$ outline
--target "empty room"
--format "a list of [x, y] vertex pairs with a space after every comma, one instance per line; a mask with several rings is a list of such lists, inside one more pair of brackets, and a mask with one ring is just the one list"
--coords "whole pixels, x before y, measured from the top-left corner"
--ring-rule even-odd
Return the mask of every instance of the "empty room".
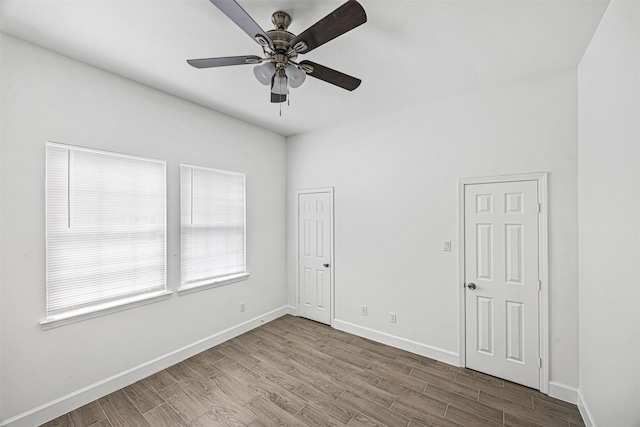
[[147, 0], [0, 0], [0, 426], [385, 426], [640, 427], [640, 0]]

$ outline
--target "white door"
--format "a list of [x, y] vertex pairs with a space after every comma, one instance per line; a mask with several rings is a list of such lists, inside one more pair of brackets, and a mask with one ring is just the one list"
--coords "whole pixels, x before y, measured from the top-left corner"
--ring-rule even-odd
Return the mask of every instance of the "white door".
[[537, 389], [540, 385], [539, 321], [538, 214], [539, 213], [537, 181], [520, 181], [465, 185], [465, 278], [466, 330], [466, 367]]
[[306, 318], [326, 324], [331, 324], [332, 277], [331, 272], [332, 227], [332, 192], [299, 193], [298, 206], [298, 240], [299, 272], [299, 315]]

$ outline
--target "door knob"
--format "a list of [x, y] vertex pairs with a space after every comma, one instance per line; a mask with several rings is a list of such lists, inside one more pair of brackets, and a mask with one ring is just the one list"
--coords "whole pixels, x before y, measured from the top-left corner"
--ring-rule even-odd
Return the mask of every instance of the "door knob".
[[327, 263], [326, 263], [322, 265], [326, 268], [327, 268], [331, 265]]
[[470, 283], [466, 286], [471, 290], [475, 290], [476, 289], [476, 285], [474, 283]]

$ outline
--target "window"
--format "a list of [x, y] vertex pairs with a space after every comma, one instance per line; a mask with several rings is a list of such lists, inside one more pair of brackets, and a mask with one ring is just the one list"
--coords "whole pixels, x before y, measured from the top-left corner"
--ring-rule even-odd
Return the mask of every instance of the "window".
[[161, 295], [166, 293], [166, 213], [165, 162], [53, 143], [48, 143], [46, 149], [46, 304], [47, 322], [85, 314]]
[[245, 279], [249, 276], [246, 271], [245, 230], [245, 174], [211, 169], [181, 164], [181, 276], [182, 290], [207, 285], [217, 285]]

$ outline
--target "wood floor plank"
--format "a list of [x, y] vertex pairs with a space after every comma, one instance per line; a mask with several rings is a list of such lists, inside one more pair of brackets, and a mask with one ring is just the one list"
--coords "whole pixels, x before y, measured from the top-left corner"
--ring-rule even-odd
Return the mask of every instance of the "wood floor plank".
[[181, 388], [179, 384], [176, 383], [166, 387], [158, 392], [171, 406], [180, 416], [182, 419], [188, 423], [192, 423], [207, 412], [207, 407], [202, 402], [202, 398], [196, 398], [190, 395]]
[[320, 410], [327, 415], [336, 419], [346, 425], [351, 419], [355, 415], [356, 411], [347, 405], [341, 404], [336, 400], [329, 397], [325, 394], [312, 387], [303, 384], [291, 392], [306, 403], [311, 404], [316, 408]]
[[419, 366], [421, 367], [414, 366], [409, 375], [414, 377], [420, 379], [424, 380], [428, 382], [430, 377], [437, 376], [450, 381], [454, 381], [456, 377], [457, 373], [454, 371], [448, 370], [444, 370], [437, 367], [427, 366]]
[[65, 414], [61, 416], [44, 424], [43, 424], [39, 427], [74, 427], [70, 418], [69, 414]]
[[242, 336], [239, 336], [229, 341], [232, 345], [236, 347], [249, 355], [253, 354], [254, 352], [259, 351], [261, 347], [257, 345], [258, 344], [247, 339]]
[[390, 369], [375, 362], [371, 362], [367, 367], [366, 370], [371, 372], [379, 376], [402, 384], [418, 392], [422, 392], [426, 388], [427, 382], [423, 380], [403, 374], [397, 371]]
[[469, 376], [468, 375], [458, 374], [455, 379], [455, 383], [477, 388], [481, 391], [486, 392], [526, 407], [533, 408], [533, 403], [531, 394], [522, 392], [523, 391], [512, 389], [506, 389], [501, 385], [497, 385], [497, 383], [488, 381], [482, 378]]
[[533, 409], [524, 406], [496, 396], [481, 391], [479, 397], [480, 402], [502, 410], [506, 412], [532, 422], [540, 424], [546, 427], [567, 427], [568, 422], [567, 421]]
[[[198, 354], [206, 358], [208, 360], [214, 363], [223, 358], [226, 357], [224, 354], [220, 353], [216, 347], [212, 347]], [[230, 343], [234, 344], [235, 337], [234, 339], [229, 341]]]
[[360, 413], [356, 413], [353, 417], [348, 424], [349, 427], [386, 427], [378, 423], [372, 419]]
[[269, 426], [284, 426], [282, 427], [306, 426], [306, 423], [296, 418], [284, 410], [260, 397], [256, 397], [246, 404], [245, 407], [252, 412]]
[[144, 379], [122, 389], [139, 411], [143, 414], [165, 403], [164, 400]]
[[119, 390], [98, 400], [111, 424], [115, 427], [151, 427], [134, 405], [125, 394], [123, 390]]
[[489, 378], [494, 378], [486, 375], [481, 376], [476, 372], [471, 370], [468, 373], [458, 372], [457, 371], [455, 381], [481, 390], [490, 391], [498, 389], [504, 389], [504, 380], [494, 379], [490, 380]]
[[350, 342], [350, 344], [380, 355], [385, 356], [393, 361], [399, 355], [405, 354], [400, 350], [394, 348], [362, 337], [355, 336]]
[[176, 382], [176, 379], [171, 376], [166, 370], [163, 370], [146, 378], [148, 384], [152, 386], [156, 391], [158, 391]]
[[479, 394], [479, 390], [462, 384], [457, 383], [453, 381], [445, 379], [436, 375], [424, 374], [422, 376], [428, 385], [436, 386], [436, 387], [450, 391], [472, 400], [477, 401]]
[[180, 362], [167, 368], [166, 371], [174, 378], [179, 382], [189, 379], [198, 379], [207, 378], [207, 376], [203, 376], [199, 373], [192, 369], [186, 362]]
[[359, 368], [363, 369], [367, 367], [370, 361], [369, 360], [354, 354], [348, 353], [335, 347], [330, 345], [327, 345], [320, 348], [319, 351], [325, 354], [334, 358], [353, 365]]
[[451, 412], [452, 406], [478, 417], [486, 419], [494, 423], [502, 424], [503, 420], [503, 410], [469, 399], [465, 398], [458, 394], [432, 385], [428, 385], [424, 392], [424, 394], [449, 405], [447, 413]]
[[228, 358], [225, 358], [217, 363], [217, 365], [220, 370], [230, 374], [233, 374], [235, 378], [246, 384], [247, 383], [262, 378], [259, 374], [252, 370]]
[[272, 331], [267, 328], [259, 328], [254, 330], [255, 335], [262, 339], [259, 341], [267, 340], [271, 341], [282, 347], [285, 347], [290, 344], [291, 341], [284, 337]]
[[514, 392], [520, 395], [525, 395], [533, 397], [553, 403], [570, 409], [574, 408], [578, 409], [576, 405], [571, 403], [559, 400], [544, 394], [537, 390], [518, 384], [513, 383], [505, 380], [504, 383], [504, 388], [509, 392]]
[[235, 427], [258, 426], [262, 426], [266, 424], [257, 424], [257, 420], [255, 415], [251, 414], [252, 421], [246, 421], [247, 418], [237, 417], [237, 414], [222, 407], [221, 410], [215, 411], [207, 411], [196, 420], [190, 424], [190, 427]]
[[387, 379], [383, 379], [377, 387], [386, 391], [392, 396], [397, 396], [397, 398], [416, 405], [426, 411], [435, 414], [440, 415], [444, 417], [445, 411], [447, 404], [424, 394], [420, 392], [417, 392], [412, 389], [396, 383]]
[[577, 407], [569, 408], [565, 406], [554, 403], [534, 397], [533, 398], [533, 406], [535, 410], [544, 412], [548, 414], [556, 417], [561, 418], [574, 423], [583, 423], [582, 417]]
[[491, 421], [472, 413], [468, 412], [461, 408], [454, 406], [450, 405], [447, 409], [446, 415], [446, 419], [454, 422], [464, 427], [494, 427], [502, 425], [502, 419], [498, 422]]
[[387, 408], [391, 406], [396, 397], [392, 394], [383, 389], [369, 384], [356, 378], [351, 377], [348, 375], [343, 375], [335, 378], [335, 382], [347, 390], [349, 390], [358, 395]]
[[256, 393], [243, 386], [241, 382], [234, 378], [224, 371], [220, 371], [210, 378], [228, 397], [242, 405], [249, 403], [253, 399], [258, 396]]
[[383, 377], [376, 372], [373, 372], [366, 368], [359, 368], [353, 365], [338, 359], [333, 358], [327, 363], [330, 365], [340, 370], [342, 373], [350, 375], [363, 381], [374, 386], [378, 384]]
[[315, 359], [307, 355], [292, 351], [290, 347], [273, 349], [272, 353], [276, 354], [290, 361], [295, 366], [303, 370], [308, 370], [330, 378], [340, 374], [339, 370], [321, 360]]
[[539, 424], [529, 421], [508, 413], [505, 413], [504, 418], [504, 426], [511, 427], [545, 427]]
[[390, 358], [368, 350], [356, 345], [345, 343], [339, 340], [331, 339], [325, 344], [328, 346], [333, 347], [346, 353], [354, 356], [360, 358], [364, 359], [368, 361], [376, 361], [385, 362], [391, 360]]
[[233, 400], [225, 394], [222, 390], [218, 390], [205, 396], [200, 402], [207, 408], [206, 417], [199, 417], [201, 423], [205, 418], [209, 423], [213, 423], [212, 420], [216, 420], [218, 424], [226, 426], [244, 426], [254, 423], [257, 419], [256, 415], [247, 409], [238, 402]]
[[321, 362], [326, 363], [333, 358], [333, 357], [322, 352], [314, 348], [304, 341], [293, 340], [288, 346], [288, 348], [297, 353], [308, 357]]
[[406, 417], [410, 418], [412, 421], [409, 426], [414, 425], [413, 421], [417, 421], [421, 425], [431, 427], [459, 427], [459, 424], [457, 424], [444, 418], [445, 414], [444, 411], [440, 414], [436, 414], [425, 410], [414, 403], [406, 401], [399, 397], [394, 403], [391, 408], [393, 410]]
[[361, 397], [347, 390], [338, 399], [338, 400], [350, 406], [359, 412], [389, 427], [407, 427], [409, 422], [409, 418], [389, 409]]
[[188, 424], [173, 410], [169, 404], [163, 402], [163, 404], [152, 409], [145, 413], [144, 417], [152, 427], [188, 427]]
[[74, 427], [88, 427], [93, 425], [100, 421], [104, 420], [107, 418], [101, 406], [97, 401], [93, 401], [69, 413], [71, 419]]
[[182, 363], [184, 363], [201, 376], [206, 378], [214, 374], [220, 370], [215, 364], [216, 360], [217, 361], [221, 359], [211, 359], [206, 355], [201, 353], [187, 359]]
[[243, 351], [234, 345], [226, 342], [216, 347], [215, 346], [216, 350], [233, 360], [244, 365], [249, 368], [255, 367], [260, 361], [253, 356]]
[[465, 368], [461, 368], [449, 365], [443, 364], [442, 362], [438, 362], [435, 367], [437, 367], [455, 371], [460, 374], [470, 377], [485, 383], [490, 383], [495, 385], [504, 387], [507, 381], [501, 379], [484, 373], [469, 369]]
[[343, 427], [346, 425], [340, 422], [333, 418], [328, 416], [322, 412], [309, 405], [305, 405], [299, 412], [295, 414], [295, 417], [307, 425], [317, 427]]
[[108, 419], [103, 419], [105, 420], [98, 421], [98, 422], [91, 425], [90, 427], [113, 427], [111, 423], [110, 423]]
[[302, 382], [305, 382], [324, 392], [331, 397], [335, 398], [341, 394], [345, 390], [333, 383], [333, 379], [329, 376], [323, 375], [316, 372], [311, 372], [308, 370], [303, 368], [301, 369], [286, 359], [278, 355], [265, 351], [260, 351], [262, 352], [255, 353], [254, 356], [264, 362], [285, 370], [285, 373], [293, 377]]
[[225, 372], [242, 383], [248, 388], [260, 396], [291, 414], [295, 414], [307, 404], [287, 390], [272, 383], [240, 365], [236, 364], [236, 366], [230, 366]]
[[302, 384], [303, 382], [268, 364], [264, 363], [261, 363], [252, 368], [252, 372], [253, 371], [259, 374], [269, 381], [289, 391], [291, 391]]
[[405, 354], [397, 355], [396, 360], [409, 364], [420, 367], [421, 366], [426, 366], [433, 367], [437, 365], [437, 361], [433, 359], [423, 356], [410, 353]]

